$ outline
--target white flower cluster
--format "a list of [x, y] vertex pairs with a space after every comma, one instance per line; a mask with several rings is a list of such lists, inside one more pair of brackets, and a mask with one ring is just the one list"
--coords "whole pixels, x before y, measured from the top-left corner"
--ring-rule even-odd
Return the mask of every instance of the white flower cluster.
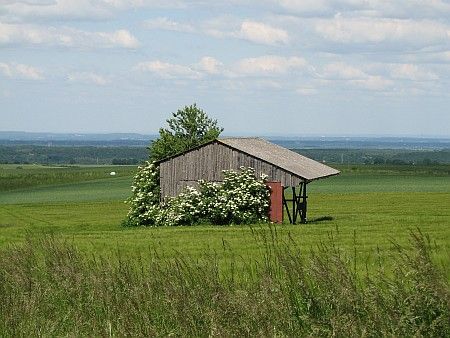
[[255, 169], [241, 167], [240, 173], [230, 170], [224, 172], [224, 181], [220, 184], [211, 182], [199, 181], [199, 190], [188, 186], [179, 196], [170, 199], [162, 206], [160, 214], [156, 216], [155, 225], [192, 225], [201, 223], [226, 224], [240, 224], [267, 221], [267, 216], [270, 200], [270, 191], [265, 182], [267, 176], [262, 174], [260, 178], [255, 177]]
[[138, 170], [134, 178], [132, 186], [132, 196], [126, 201], [130, 206], [125, 223], [127, 225], [154, 225], [156, 217], [160, 211], [160, 199], [159, 176], [159, 168], [153, 163], [146, 161], [143, 165], [138, 167]]
[[160, 204], [159, 169], [154, 163], [147, 162], [139, 167], [132, 186], [132, 196], [125, 202], [131, 205], [124, 225], [166, 226], [191, 225], [204, 223], [221, 224], [241, 224], [267, 221], [267, 217], [270, 200], [270, 190], [265, 184], [267, 176], [263, 174], [257, 179], [254, 168], [241, 167], [239, 172], [228, 170], [223, 171], [224, 179], [221, 184], [213, 182], [199, 181], [199, 188], [188, 187], [175, 198], [169, 198]]

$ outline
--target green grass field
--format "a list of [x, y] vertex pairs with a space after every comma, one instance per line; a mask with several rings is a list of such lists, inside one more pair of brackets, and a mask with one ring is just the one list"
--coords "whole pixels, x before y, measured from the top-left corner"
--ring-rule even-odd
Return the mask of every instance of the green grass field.
[[[300, 225], [207, 226], [146, 228], [125, 228], [120, 225], [128, 210], [123, 201], [129, 196], [133, 167], [74, 167], [0, 166], [0, 336], [249, 336], [339, 336], [343, 337], [380, 336], [449, 336], [450, 297], [448, 286], [450, 278], [450, 175], [446, 166], [428, 167], [341, 167], [342, 175], [309, 184], [309, 223]], [[432, 240], [428, 243], [418, 230]]]
[[[194, 256], [208, 248], [222, 252], [224, 243], [233, 249], [235, 254], [251, 256], [257, 252], [257, 245], [251, 240], [252, 232], [248, 226], [220, 227], [210, 226], [167, 228], [124, 228], [119, 225], [128, 211], [123, 201], [129, 196], [132, 176], [135, 167], [87, 167], [63, 168], [24, 166], [19, 169], [11, 165], [0, 167], [0, 176], [4, 182], [10, 178], [22, 186], [13, 189], [7, 184], [3, 184], [0, 196], [0, 247], [23, 241], [26, 237], [51, 233], [70, 238], [80, 248], [89, 252], [112, 252], [118, 248], [131, 254], [157, 247], [174, 256], [178, 250]], [[354, 166], [338, 168], [343, 172], [340, 176], [311, 183], [309, 187], [308, 225], [281, 225], [276, 228], [281, 237], [289, 233], [301, 245], [308, 249], [327, 239], [331, 232], [343, 249], [356, 246], [362, 261], [373, 256], [379, 248], [387, 250], [392, 247], [391, 241], [396, 241], [403, 244], [407, 242], [410, 231], [418, 228], [430, 235], [438, 249], [436, 259], [443, 265], [450, 265], [450, 177], [447, 166], [434, 167], [376, 167]], [[116, 170], [117, 175], [112, 177], [108, 174]]]

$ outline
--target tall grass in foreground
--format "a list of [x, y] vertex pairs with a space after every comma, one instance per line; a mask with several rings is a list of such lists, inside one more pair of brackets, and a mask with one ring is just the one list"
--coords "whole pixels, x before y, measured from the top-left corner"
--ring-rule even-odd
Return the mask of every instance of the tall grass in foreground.
[[203, 336], [338, 336], [342, 337], [367, 336], [423, 336], [448, 337], [450, 333], [450, 291], [446, 280], [430, 259], [431, 247], [427, 238], [419, 232], [411, 234], [411, 245], [405, 249], [395, 244], [393, 253], [390, 257], [392, 269], [386, 270], [381, 263], [376, 272], [357, 275], [354, 258], [345, 256], [333, 242], [322, 244], [311, 254], [305, 255], [293, 240], [278, 240], [275, 230], [255, 230], [255, 238], [261, 245], [263, 258], [242, 264], [237, 257], [224, 272], [219, 267], [218, 256], [213, 252], [206, 252], [201, 260], [195, 260], [180, 254], [178, 258], [165, 258], [163, 253], [151, 252], [143, 254], [140, 260], [124, 257], [118, 252], [112, 257], [85, 256], [69, 243], [49, 237], [28, 241], [25, 245], [14, 247], [0, 253], [0, 336]]

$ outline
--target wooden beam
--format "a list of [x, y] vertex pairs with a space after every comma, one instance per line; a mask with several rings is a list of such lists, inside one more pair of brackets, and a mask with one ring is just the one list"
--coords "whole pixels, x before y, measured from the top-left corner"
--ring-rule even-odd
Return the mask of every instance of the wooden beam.
[[306, 182], [303, 183], [302, 195], [302, 199], [301, 216], [301, 222], [303, 223], [307, 223], [307, 190], [306, 186], [307, 186]]
[[292, 206], [293, 220], [292, 224], [296, 224], [297, 217], [298, 211], [298, 209], [296, 207], [296, 203], [297, 197], [295, 188], [293, 185], [292, 190]]
[[283, 190], [283, 204], [286, 210], [289, 220], [290, 224], [293, 224], [292, 219], [290, 214], [289, 209], [287, 202], [287, 199], [285, 197], [285, 191], [287, 188], [288, 187], [284, 187]]

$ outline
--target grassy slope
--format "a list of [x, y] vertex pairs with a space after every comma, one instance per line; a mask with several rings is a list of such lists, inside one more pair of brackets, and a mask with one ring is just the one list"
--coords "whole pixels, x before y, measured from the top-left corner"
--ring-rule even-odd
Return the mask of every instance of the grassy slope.
[[[228, 255], [223, 249], [224, 244], [233, 248], [233, 253], [244, 256], [257, 254], [257, 245], [251, 240], [252, 232], [249, 227], [218, 227], [206, 226], [190, 228], [126, 229], [119, 226], [128, 208], [122, 201], [128, 196], [131, 180], [130, 169], [121, 176], [120, 169], [117, 176], [72, 183], [37, 186], [0, 192], [0, 247], [23, 240], [27, 234], [55, 233], [64, 235], [74, 240], [77, 246], [84, 250], [110, 252], [117, 249], [132, 253], [138, 253], [151, 247], [159, 247], [171, 255], [179, 251], [196, 255], [208, 247]], [[280, 234], [290, 233], [300, 243], [308, 248], [324, 240], [332, 233], [343, 247], [351, 248], [356, 240], [357, 251], [364, 257], [374, 257], [377, 248], [386, 249], [391, 247], [391, 238], [402, 243], [407, 241], [409, 231], [418, 227], [431, 235], [439, 249], [436, 258], [443, 264], [450, 265], [450, 208], [450, 178], [445, 171], [439, 171], [426, 175], [402, 168], [383, 169], [363, 167], [349, 168], [344, 167], [342, 175], [310, 184], [309, 197], [309, 220], [327, 217], [331, 220], [313, 222], [306, 225], [284, 225], [277, 228]], [[88, 171], [108, 173], [112, 168], [87, 168], [74, 170], [74, 177], [67, 176], [71, 183]], [[47, 172], [54, 170], [46, 168]]]
[[23, 190], [27, 192], [29, 188], [33, 187], [52, 186], [59, 184], [75, 183], [107, 178], [113, 170], [119, 177], [129, 177], [136, 168], [135, 166], [62, 166], [22, 165], [0, 164], [0, 191]]
[[[433, 238], [436, 253], [433, 257], [450, 279], [450, 176], [439, 172], [429, 175], [400, 168], [396, 170], [356, 169], [344, 168], [342, 176], [310, 184], [309, 217], [314, 222], [304, 225], [283, 225], [276, 228], [280, 239], [290, 234], [299, 244], [309, 249], [333, 235], [335, 244], [347, 251], [351, 261], [341, 260], [341, 253], [321, 252], [316, 261], [300, 259], [291, 250], [278, 252], [282, 266], [274, 258], [274, 247], [264, 245], [254, 240], [254, 233], [268, 234], [267, 225], [234, 227], [122, 228], [118, 225], [127, 212], [123, 200], [129, 195], [130, 175], [117, 175], [82, 181], [83, 173], [105, 168], [86, 168], [66, 177], [67, 183], [38, 185], [24, 179], [21, 189], [7, 191], [0, 189], [0, 250], [15, 242], [22, 242], [26, 236], [54, 233], [73, 241], [84, 255], [66, 245], [51, 245], [51, 240], [31, 241], [22, 248], [5, 250], [0, 256], [0, 336], [209, 336], [377, 336], [448, 336], [448, 288], [432, 272], [428, 259], [417, 259], [408, 248], [404, 255], [410, 263], [397, 265], [390, 256], [399, 258], [389, 239], [405, 244], [410, 229], [418, 227]], [[365, 276], [366, 264], [372, 274], [377, 267], [400, 267], [404, 273], [394, 276], [390, 269], [383, 275], [373, 274], [371, 282], [352, 278], [354, 253], [356, 271]], [[52, 177], [52, 169], [44, 169], [42, 175]], [[217, 255], [204, 256], [212, 248]], [[158, 260], [153, 252], [155, 248], [160, 255]], [[216, 270], [215, 256], [219, 267], [226, 269]]]

